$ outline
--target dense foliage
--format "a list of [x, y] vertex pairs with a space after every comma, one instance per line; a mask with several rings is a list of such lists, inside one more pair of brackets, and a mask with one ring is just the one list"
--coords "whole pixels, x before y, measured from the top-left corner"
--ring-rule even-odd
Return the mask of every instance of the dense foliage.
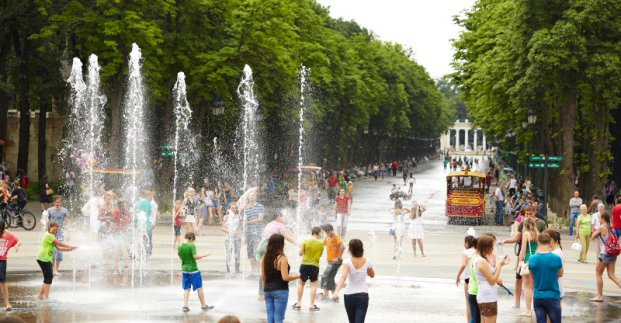
[[[72, 57], [78, 56], [84, 63], [92, 52], [98, 55], [107, 97], [109, 154], [112, 162], [120, 158], [122, 104], [126, 82], [127, 58], [133, 41], [141, 47], [144, 59], [143, 72], [148, 83], [151, 132], [155, 139], [152, 150], [155, 154], [159, 145], [169, 141], [172, 122], [171, 91], [177, 71], [184, 71], [188, 81], [188, 98], [195, 112], [194, 127], [207, 147], [212, 141], [205, 138], [235, 138], [234, 132], [239, 121], [239, 108], [235, 92], [244, 63], [253, 67], [260, 105], [267, 156], [289, 156], [295, 149], [290, 140], [297, 130], [297, 110], [296, 97], [299, 87], [298, 72], [301, 64], [311, 68], [312, 92], [311, 117], [312, 137], [316, 150], [315, 162], [323, 159], [349, 161], [378, 158], [380, 145], [387, 150], [386, 158], [395, 158], [396, 147], [418, 148], [417, 139], [428, 149], [428, 139], [438, 137], [455, 119], [454, 107], [445, 99], [423, 67], [414, 61], [410, 52], [399, 45], [380, 41], [367, 30], [352, 22], [330, 18], [327, 9], [310, 0], [164, 0], [144, 1], [89, 0], [35, 1], [7, 0], [0, 16], [0, 114], [5, 115], [7, 106], [36, 110], [41, 100], [54, 101], [56, 110], [67, 111], [63, 99], [67, 93], [61, 71], [67, 71]], [[212, 107], [225, 107], [223, 115], [212, 114]], [[23, 54], [25, 45], [30, 49], [28, 58]]]
[[[453, 78], [461, 86], [470, 112], [485, 132], [503, 141], [516, 141], [510, 143], [523, 164], [527, 162], [529, 152], [564, 156], [560, 171], [551, 172], [550, 205], [556, 212], [567, 213], [567, 201], [577, 184], [584, 196], [601, 193], [602, 185], [609, 173], [610, 145], [612, 139], [608, 125], [612, 122], [611, 111], [620, 105], [621, 96], [621, 2], [613, 0], [558, 0], [546, 1], [481, 0], [457, 22], [466, 29], [454, 44], [457, 50], [455, 65], [458, 71]], [[530, 112], [538, 116], [536, 125], [522, 127]], [[510, 129], [515, 136], [506, 136]]]

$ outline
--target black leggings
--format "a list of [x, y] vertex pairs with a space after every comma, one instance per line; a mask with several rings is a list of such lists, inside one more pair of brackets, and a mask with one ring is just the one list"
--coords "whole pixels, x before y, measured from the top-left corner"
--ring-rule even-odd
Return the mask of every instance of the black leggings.
[[40, 260], [36, 260], [39, 265], [42, 271], [44, 279], [44, 284], [52, 284], [53, 276], [53, 267], [52, 262], [45, 262]]

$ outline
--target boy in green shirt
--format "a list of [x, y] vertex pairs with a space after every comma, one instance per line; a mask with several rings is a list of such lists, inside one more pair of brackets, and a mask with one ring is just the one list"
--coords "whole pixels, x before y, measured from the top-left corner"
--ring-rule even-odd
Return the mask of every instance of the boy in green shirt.
[[300, 268], [300, 280], [298, 284], [297, 303], [293, 304], [293, 309], [297, 310], [302, 309], [300, 305], [303, 294], [305, 283], [307, 280], [311, 280], [311, 302], [310, 311], [316, 311], [320, 309], [315, 305], [319, 268], [319, 262], [324, 250], [324, 242], [322, 238], [322, 233], [320, 227], [313, 227], [311, 232], [312, 236], [308, 239], [306, 239], [300, 247], [299, 255], [303, 256]]
[[53, 271], [53, 263], [54, 250], [55, 248], [61, 251], [71, 251], [77, 249], [77, 246], [71, 246], [56, 239], [56, 234], [59, 229], [59, 224], [53, 221], [48, 224], [48, 230], [44, 235], [41, 242], [41, 247], [37, 259], [37, 261], [42, 271], [44, 279], [43, 283], [37, 298], [41, 301], [49, 301], [49, 294], [52, 282], [54, 276]]
[[194, 243], [196, 237], [194, 233], [190, 232], [185, 234], [186, 243], [181, 244], [178, 249], [178, 256], [180, 257], [182, 265], [182, 283], [184, 291], [184, 302], [183, 311], [188, 313], [189, 309], [188, 305], [190, 290], [192, 287], [197, 292], [201, 305], [202, 310], [206, 310], [213, 309], [213, 306], [206, 306], [204, 294], [202, 287], [202, 277], [197, 265], [196, 260], [209, 256], [209, 254], [199, 255], [196, 254], [196, 247]]

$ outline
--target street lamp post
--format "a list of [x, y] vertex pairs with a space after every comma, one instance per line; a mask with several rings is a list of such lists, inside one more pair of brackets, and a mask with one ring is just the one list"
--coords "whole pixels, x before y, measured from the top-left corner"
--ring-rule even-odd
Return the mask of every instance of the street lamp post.
[[[547, 208], [548, 196], [547, 198], [548, 190], [548, 156], [546, 156], [546, 152], [544, 142], [544, 137], [542, 131], [540, 135], [541, 137], [541, 151], [544, 158], [544, 168], [543, 173], [542, 188], [543, 192], [542, 197], [543, 201], [542, 216], [545, 217], [547, 216]], [[528, 114], [527, 118], [528, 124], [532, 125], [536, 124], [537, 116], [534, 102], [532, 102]]]

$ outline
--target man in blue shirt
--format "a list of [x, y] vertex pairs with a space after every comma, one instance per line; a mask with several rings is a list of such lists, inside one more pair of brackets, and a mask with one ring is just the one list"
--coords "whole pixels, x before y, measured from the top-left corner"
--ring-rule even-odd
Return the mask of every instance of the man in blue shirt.
[[529, 261], [529, 267], [534, 279], [534, 306], [537, 322], [545, 322], [548, 315], [551, 323], [561, 323], [560, 291], [558, 282], [558, 278], [563, 276], [563, 267], [561, 258], [553, 253], [550, 246], [550, 235], [547, 233], [541, 233], [538, 238], [539, 247], [536, 254], [532, 256]]

